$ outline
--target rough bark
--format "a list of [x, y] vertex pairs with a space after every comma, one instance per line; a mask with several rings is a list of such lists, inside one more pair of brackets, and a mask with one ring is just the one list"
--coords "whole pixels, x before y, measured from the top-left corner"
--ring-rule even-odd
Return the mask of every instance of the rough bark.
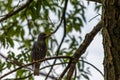
[[[86, 34], [85, 38], [83, 42], [76, 51], [73, 56], [73, 58], [70, 62], [70, 63], [66, 68], [69, 68], [69, 70], [67, 74], [66, 80], [71, 80], [73, 74], [75, 69], [76, 64], [79, 60], [79, 58], [80, 58], [83, 53], [84, 55], [84, 51], [85, 52], [87, 48], [90, 44], [94, 38], [97, 33], [99, 32], [102, 27], [102, 21], [100, 21], [96, 26], [95, 28], [94, 26], [94, 28], [90, 33]], [[61, 75], [60, 78], [59, 80], [61, 80]], [[68, 70], [64, 69], [66, 70], [64, 72]], [[62, 75], [62, 77], [63, 77], [63, 76]]]
[[103, 27], [104, 25], [103, 32], [103, 39], [104, 51], [105, 55], [104, 62], [104, 80], [120, 80], [120, 0], [104, 0], [103, 3], [103, 22], [104, 20]]

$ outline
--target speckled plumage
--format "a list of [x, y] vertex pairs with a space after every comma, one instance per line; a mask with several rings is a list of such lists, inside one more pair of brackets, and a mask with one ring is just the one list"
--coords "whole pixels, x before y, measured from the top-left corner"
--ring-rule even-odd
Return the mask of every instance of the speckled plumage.
[[[40, 33], [36, 42], [34, 42], [31, 55], [32, 61], [32, 62], [37, 61], [41, 59], [45, 58], [47, 50], [45, 39], [46, 39], [46, 34], [44, 33]], [[39, 75], [39, 68], [41, 63], [35, 63], [34, 65], [33, 63], [34, 75]]]

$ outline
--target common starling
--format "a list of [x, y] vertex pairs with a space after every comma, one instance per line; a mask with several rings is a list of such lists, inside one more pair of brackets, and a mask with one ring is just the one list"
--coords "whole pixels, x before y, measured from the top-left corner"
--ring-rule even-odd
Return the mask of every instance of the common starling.
[[[36, 42], [34, 42], [31, 55], [32, 61], [33, 62], [37, 61], [41, 59], [45, 58], [47, 50], [46, 44], [45, 39], [46, 41], [46, 37], [49, 37], [44, 33], [40, 33]], [[40, 62], [38, 63], [33, 64], [34, 74], [34, 75], [38, 76], [39, 74], [39, 68], [41, 63]]]

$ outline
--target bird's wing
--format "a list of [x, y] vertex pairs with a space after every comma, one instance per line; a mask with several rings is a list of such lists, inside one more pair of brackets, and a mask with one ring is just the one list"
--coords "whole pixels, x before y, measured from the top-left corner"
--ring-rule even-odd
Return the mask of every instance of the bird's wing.
[[31, 53], [31, 58], [32, 62], [36, 61], [36, 56], [38, 55], [36, 55], [38, 50], [36, 49], [38, 49], [37, 46], [38, 48], [37, 42], [34, 42]]

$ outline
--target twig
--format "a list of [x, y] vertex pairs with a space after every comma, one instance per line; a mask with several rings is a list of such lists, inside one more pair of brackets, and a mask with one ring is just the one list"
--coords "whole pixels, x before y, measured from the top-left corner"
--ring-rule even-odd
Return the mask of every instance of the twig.
[[12, 78], [11, 79], [9, 78], [3, 80], [23, 80], [31, 76], [32, 76], [32, 74], [28, 74], [30, 75], [20, 78]]
[[[15, 60], [10, 60], [12, 59], [8, 58], [1, 53], [0, 52], [0, 56], [6, 60], [7, 60], [7, 63], [9, 60], [10, 63], [15, 64], [18, 66], [24, 65], [26, 64], [21, 64], [21, 63]], [[56, 80], [56, 78], [52, 76], [49, 75], [48, 77], [52, 79]], [[46, 74], [41, 72], [40, 71], [40, 75], [46, 76]], [[32, 69], [28, 67], [24, 67], [27, 69], [32, 71]], [[5, 68], [4, 67], [4, 69], [5, 69]]]
[[0, 19], [0, 23], [1, 22], [11, 17], [19, 12], [28, 6], [33, 0], [29, 0], [25, 3], [27, 4], [25, 4], [19, 8], [15, 10], [14, 11], [7, 14], [2, 18]]
[[[68, 2], [68, 0], [65, 0], [65, 5], [64, 6], [62, 18], [61, 22], [61, 24], [63, 19], [64, 23], [64, 34], [60, 44], [56, 52], [56, 56], [58, 56], [59, 52], [60, 49], [65, 38], [66, 34], [66, 20], [65, 16]], [[53, 66], [51, 66], [51, 68], [48, 73], [45, 79], [46, 80], [47, 80], [47, 78], [53, 69]], [[57, 29], [52, 33], [55, 33], [59, 27], [57, 27]], [[56, 58], [55, 61], [54, 60], [53, 65], [56, 63]]]
[[22, 64], [16, 60], [12, 60], [9, 58], [8, 58], [1, 53], [0, 52], [0, 56], [6, 60], [7, 62], [10, 61], [10, 63], [17, 64], [15, 65], [21, 66]]
[[77, 69], [75, 67], [75, 72], [73, 80], [76, 80], [77, 76]]
[[0, 56], [5, 59], [7, 59], [7, 57], [5, 57], [0, 51]]
[[0, 79], [1, 79], [6, 76], [24, 67], [26, 67], [32, 65], [36, 63], [41, 62], [46, 60], [57, 59], [64, 58], [73, 59], [71, 57], [67, 56], [58, 56], [56, 57], [51, 57], [39, 60], [40, 61], [37, 61], [27, 64], [21, 66], [5, 74], [0, 77]]
[[[56, 33], [59, 28], [60, 27], [62, 23], [65, 18], [66, 11], [67, 7], [68, 0], [66, 0], [65, 3], [63, 12], [60, 22], [57, 27], [51, 34], [52, 34]], [[54, 26], [54, 25], [51, 19], [50, 18], [49, 16], [48, 18], [52, 24], [53, 28]]]
[[92, 21], [92, 20], [100, 15], [99, 12], [98, 14], [89, 20], [88, 22]]
[[[63, 21], [63, 17], [61, 17], [60, 23], [58, 25], [56, 29], [52, 32], [49, 34], [51, 35], [57, 32], [57, 31], [61, 25]], [[53, 27], [54, 27], [54, 24], [50, 18], [51, 17], [48, 17], [50, 21], [51, 22]]]
[[69, 62], [65, 62], [63, 63], [57, 63], [54, 65], [50, 65], [40, 68], [40, 70], [53, 66], [57, 65], [66, 64]]
[[63, 71], [58, 79], [58, 80], [62, 80], [63, 77], [69, 68], [71, 63], [71, 59], [69, 63], [67, 66]]
[[96, 26], [95, 28], [94, 26], [94, 28], [90, 33], [86, 34], [85, 38], [83, 42], [76, 51], [74, 55], [73, 54], [74, 59], [73, 59], [71, 64], [70, 65], [69, 70], [67, 74], [66, 80], [70, 80], [72, 76], [75, 69], [75, 66], [77, 62], [78, 62], [80, 57], [81, 57], [82, 53], [83, 55], [89, 45], [92, 41], [95, 36], [98, 32], [98, 30], [99, 32], [102, 27], [102, 21], [100, 21]]
[[86, 1], [91, 1], [95, 2], [102, 3], [102, 0], [88, 0]]
[[82, 60], [79, 61], [82, 61], [87, 64], [91, 66], [96, 70], [104, 77], [104, 74], [96, 67], [92, 64], [86, 61]]

